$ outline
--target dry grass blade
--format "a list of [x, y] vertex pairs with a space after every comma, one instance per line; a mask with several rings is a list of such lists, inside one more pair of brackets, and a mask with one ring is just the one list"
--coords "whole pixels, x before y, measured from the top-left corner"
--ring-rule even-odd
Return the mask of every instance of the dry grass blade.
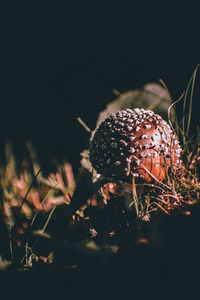
[[179, 99], [174, 102], [169, 106], [168, 111], [168, 121], [170, 125], [172, 130], [175, 131], [173, 126], [171, 122], [170, 114], [171, 110], [172, 107], [182, 100], [183, 97], [185, 92], [183, 92]]
[[135, 207], [137, 217], [139, 215], [139, 211], [138, 200], [137, 194], [135, 181], [135, 177], [133, 175], [132, 180], [132, 190], [133, 202], [130, 204], [130, 208], [133, 204]]
[[28, 195], [34, 183], [37, 178], [37, 177], [41, 171], [41, 169], [39, 170], [38, 171], [34, 177], [31, 184], [28, 189], [24, 198], [21, 203], [20, 208], [19, 206], [19, 211], [20, 211], [24, 203], [25, 202]]
[[[40, 207], [42, 207], [45, 202], [51, 193], [52, 193], [53, 189], [50, 189], [46, 194], [44, 198], [40, 204]], [[39, 213], [39, 211], [36, 211], [34, 215], [30, 224], [30, 226], [32, 226], [36, 218]]]
[[56, 207], [56, 204], [51, 210], [47, 219], [41, 231], [43, 234], [44, 232], [45, 231], [48, 224], [52, 216], [54, 211], [55, 211]]
[[192, 77], [192, 82], [191, 91], [190, 100], [189, 113], [187, 127], [186, 136], [188, 136], [190, 127], [191, 120], [192, 108], [193, 96], [194, 90], [194, 86], [196, 78], [196, 76], [199, 65], [197, 65], [197, 66]]
[[86, 124], [80, 117], [77, 117], [77, 121], [81, 124], [88, 133], [91, 133], [91, 130]]
[[[199, 64], [198, 64], [189, 81], [188, 85], [186, 89], [183, 105], [183, 110], [182, 125], [182, 129], [184, 134], [183, 137], [183, 141], [185, 144], [186, 140], [186, 139], [189, 133], [190, 125], [191, 121], [192, 107], [194, 87], [195, 82], [196, 78], [197, 71], [199, 67]], [[190, 87], [191, 87], [190, 101], [189, 106], [189, 112], [188, 116], [187, 129], [186, 128], [185, 120], [186, 112], [186, 107], [187, 99]]]

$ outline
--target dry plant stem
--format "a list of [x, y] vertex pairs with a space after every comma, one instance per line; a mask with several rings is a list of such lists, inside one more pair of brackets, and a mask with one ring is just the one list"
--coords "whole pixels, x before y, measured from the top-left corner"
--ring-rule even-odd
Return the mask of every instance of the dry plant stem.
[[[197, 177], [189, 170], [185, 168], [184, 167], [184, 171], [187, 172], [185, 173], [194, 179], [196, 181], [197, 181]], [[188, 179], [184, 177], [183, 176], [182, 181], [185, 181], [186, 183], [186, 181], [191, 184], [193, 183]]]
[[[32, 248], [28, 246], [28, 242], [26, 242], [25, 249], [25, 254], [21, 260], [20, 262], [20, 266], [23, 262], [25, 258], [25, 265], [23, 266], [29, 267], [31, 266], [29, 260], [30, 257], [33, 253], [33, 249], [32, 251], [33, 246]], [[30, 255], [27, 254], [30, 252]]]
[[80, 117], [77, 117], [77, 121], [81, 124], [88, 133], [91, 133], [91, 130], [86, 124]]
[[9, 242], [10, 256], [12, 262], [14, 258], [13, 252], [13, 248], [11, 234], [11, 226], [9, 226]]
[[199, 66], [198, 64], [194, 72], [192, 80], [191, 92], [190, 101], [189, 114], [187, 126], [186, 136], [188, 136], [189, 132], [190, 125], [191, 121], [192, 105], [193, 96], [194, 90], [194, 86], [196, 78], [196, 74]]
[[[50, 191], [49, 190], [40, 204], [40, 207], [42, 207], [48, 197], [52, 191], [52, 188]], [[36, 218], [36, 217], [39, 212], [36, 212], [32, 219], [31, 224], [30, 222], [30, 226], [32, 226]]]
[[137, 195], [136, 188], [135, 179], [133, 175], [132, 182], [132, 189], [133, 201], [130, 205], [129, 207], [131, 207], [133, 204], [135, 207], [137, 217], [139, 214], [138, 200]]
[[168, 194], [164, 194], [161, 196], [166, 197], [171, 197], [178, 201], [180, 204], [180, 201], [178, 197], [178, 195]]
[[68, 188], [65, 190], [69, 190], [70, 197], [71, 196], [72, 196], [74, 191], [76, 187], [76, 184], [72, 168], [71, 164], [67, 163], [64, 166], [65, 171], [67, 179], [68, 184]]
[[[198, 145], [200, 141], [200, 136], [199, 127], [198, 130], [197, 139], [193, 147], [193, 151], [191, 151], [190, 155], [189, 153], [188, 161], [190, 162], [188, 166], [188, 169], [191, 169], [192, 165], [199, 156], [200, 158], [200, 150]], [[195, 154], [195, 148], [198, 147], [198, 149]]]
[[160, 78], [159, 77], [159, 82], [162, 84], [165, 89], [167, 89], [168, 93], [169, 91], [167, 87], [163, 80]]
[[162, 191], [165, 190], [161, 187], [157, 185], [150, 183], [146, 183], [138, 184], [137, 182], [136, 186], [147, 186], [162, 190]]
[[172, 190], [171, 189], [171, 188], [160, 181], [154, 176], [149, 172], [143, 164], [141, 164], [141, 165], [148, 174], [155, 180], [160, 184], [167, 188], [168, 189]]
[[[189, 130], [191, 119], [192, 101], [193, 96], [193, 92], [195, 80], [197, 71], [199, 67], [199, 63], [196, 68], [189, 81], [185, 94], [183, 106], [183, 116], [182, 120], [183, 140], [184, 145], [186, 142], [186, 138], [189, 132]], [[187, 129], [185, 132], [185, 115], [186, 105], [187, 97], [189, 90], [191, 84], [192, 84], [190, 100], [189, 114], [188, 117]]]
[[76, 186], [70, 187], [64, 187], [60, 185], [58, 185], [60, 184], [56, 181], [52, 183], [47, 179], [43, 178], [45, 177], [40, 176], [40, 178], [38, 178], [39, 183], [43, 184], [51, 188], [53, 188], [59, 190], [65, 195], [69, 194], [71, 196], [73, 194], [75, 187]]
[[168, 121], [170, 125], [172, 130], [174, 131], [172, 132], [175, 132], [174, 128], [171, 122], [170, 116], [171, 108], [176, 104], [181, 101], [185, 93], [185, 90], [180, 97], [179, 99], [172, 103], [168, 109]]
[[[140, 162], [141, 167], [157, 182], [162, 185], [168, 189], [172, 190], [170, 187], [160, 181], [148, 171], [146, 167]], [[126, 174], [128, 176], [130, 173], [130, 164], [131, 164], [129, 161], [128, 166], [128, 170]], [[131, 154], [130, 160], [133, 156], [134, 159], [138, 161], [139, 160], [136, 156], [132, 155]]]
[[187, 183], [191, 185], [198, 190], [200, 190], [200, 184], [190, 182], [192, 181], [186, 178], [182, 178], [182, 181]]
[[[54, 211], [55, 211], [56, 207], [56, 204], [51, 210], [47, 219], [41, 231], [43, 234], [44, 232], [45, 231], [52, 216]], [[30, 264], [28, 262], [28, 249], [31, 249], [31, 251], [33, 250], [29, 247], [28, 246], [28, 242], [26, 242], [25, 249], [25, 255], [22, 259], [20, 264], [22, 264], [22, 263], [25, 258], [26, 262], [26, 265]], [[32, 220], [31, 225], [33, 225], [33, 223], [37, 214], [37, 212]], [[32, 248], [36, 245], [37, 241], [36, 241], [33, 246]], [[44, 204], [44, 201], [47, 199], [44, 199], [43, 202]]]
[[43, 234], [51, 218], [53, 213], [56, 208], [56, 204], [51, 210], [48, 217], [46, 222], [45, 223], [44, 227], [43, 227], [41, 231]]
[[165, 209], [161, 206], [163, 205], [158, 204], [160, 203], [154, 202], [151, 204], [155, 204], [160, 208], [167, 214], [169, 214], [169, 212]]
[[41, 171], [41, 169], [39, 169], [34, 178], [33, 179], [33, 180], [26, 193], [24, 199], [23, 199], [19, 208], [19, 211], [21, 211], [21, 209], [24, 203], [25, 202], [28, 195], [34, 183], [37, 178], [37, 177]]
[[168, 203], [168, 201], [164, 200], [162, 196], [162, 198], [154, 197], [152, 195], [151, 199], [154, 199], [164, 204], [165, 205], [169, 204]]
[[28, 264], [28, 241], [25, 246], [25, 262], [27, 266]]

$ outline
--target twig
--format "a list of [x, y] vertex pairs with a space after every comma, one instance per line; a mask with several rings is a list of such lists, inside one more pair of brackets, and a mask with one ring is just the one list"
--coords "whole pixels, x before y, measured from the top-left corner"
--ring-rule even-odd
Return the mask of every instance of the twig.
[[154, 202], [151, 204], [155, 204], [160, 208], [167, 214], [169, 214], [169, 212], [165, 209], [161, 206], [163, 205], [158, 204], [160, 203]]
[[77, 117], [77, 121], [82, 125], [87, 132], [91, 133], [91, 130], [86, 124], [80, 117]]
[[187, 183], [191, 185], [197, 189], [200, 190], [200, 184], [194, 183], [192, 183], [189, 179], [185, 178], [182, 178], [182, 181]]

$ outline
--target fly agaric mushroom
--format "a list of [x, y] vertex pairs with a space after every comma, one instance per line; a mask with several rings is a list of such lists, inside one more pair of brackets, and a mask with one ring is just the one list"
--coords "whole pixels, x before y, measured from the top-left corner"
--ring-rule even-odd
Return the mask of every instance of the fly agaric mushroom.
[[111, 180], [120, 180], [124, 182], [131, 182], [133, 176], [145, 182], [152, 183], [158, 181], [163, 181], [166, 177], [168, 169], [173, 165], [178, 167], [181, 163], [180, 156], [182, 150], [175, 134], [166, 121], [162, 119], [160, 115], [154, 113], [153, 111], [136, 108], [123, 110], [112, 114], [101, 123], [97, 129], [90, 144], [90, 160], [93, 167], [98, 173]]

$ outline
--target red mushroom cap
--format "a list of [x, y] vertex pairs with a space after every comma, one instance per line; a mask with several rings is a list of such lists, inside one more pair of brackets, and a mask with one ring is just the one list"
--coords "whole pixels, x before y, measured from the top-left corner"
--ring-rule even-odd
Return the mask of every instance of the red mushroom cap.
[[169, 167], [173, 165], [180, 165], [181, 161], [180, 160], [181, 148], [178, 139], [167, 123], [157, 114], [150, 110], [146, 110], [137, 108], [135, 109], [126, 109], [113, 114], [100, 124], [95, 133], [90, 146], [90, 160], [92, 165], [97, 172], [107, 178], [114, 180], [119, 180], [127, 182], [130, 182], [133, 176], [147, 182], [163, 181], [165, 178]]

